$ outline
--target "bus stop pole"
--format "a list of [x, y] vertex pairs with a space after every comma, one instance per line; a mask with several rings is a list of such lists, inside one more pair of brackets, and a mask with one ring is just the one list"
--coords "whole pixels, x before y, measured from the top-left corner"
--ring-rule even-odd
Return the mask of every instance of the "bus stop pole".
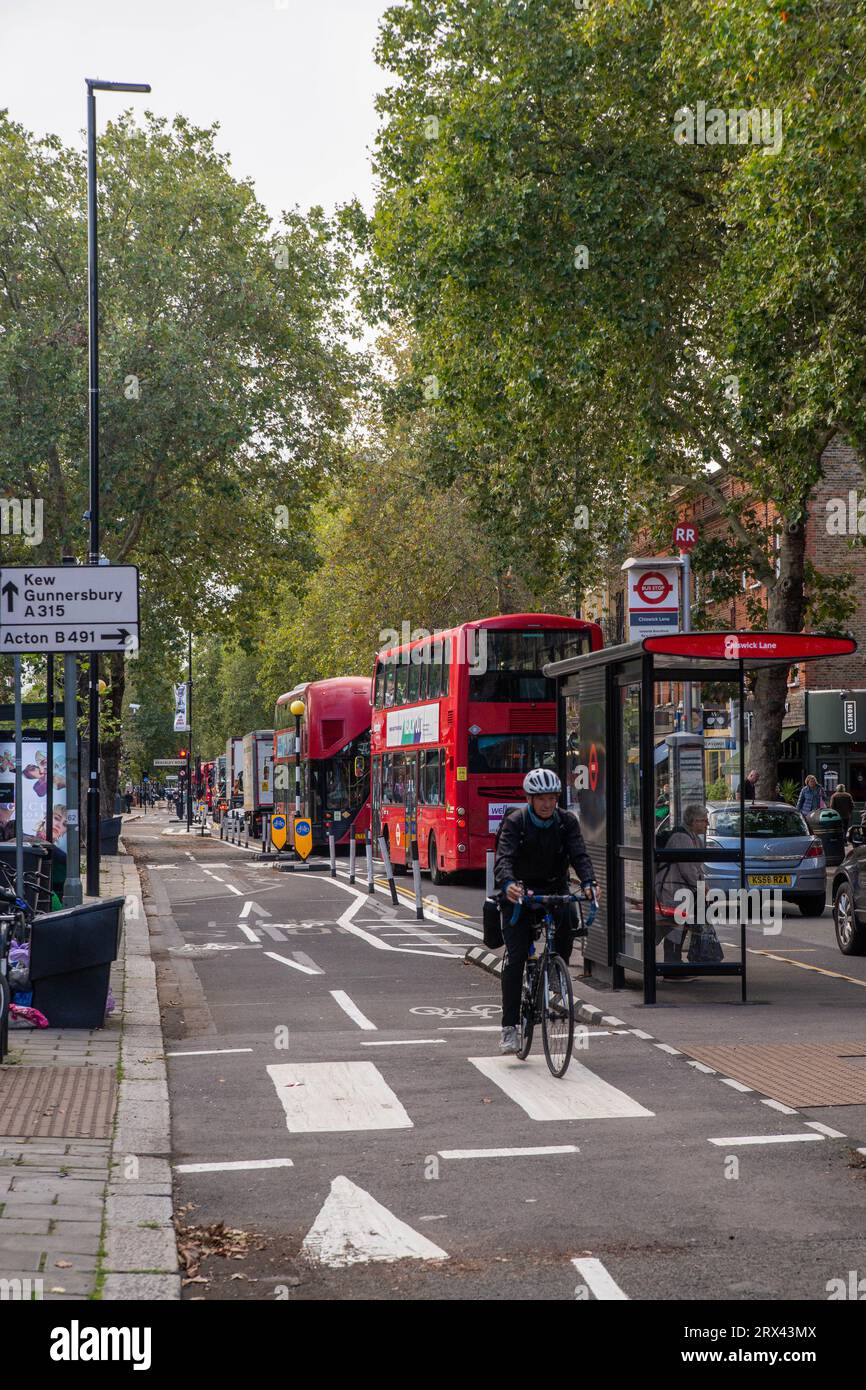
[[[642, 662], [639, 744], [639, 804], [642, 835], [643, 921], [643, 961], [644, 1005], [655, 1005], [657, 984], [655, 930], [655, 846], [653, 769], [654, 741], [654, 705], [655, 697], [654, 660], [652, 654], [645, 651]], [[621, 775], [626, 775], [623, 767]]]
[[744, 907], [747, 895], [746, 888], [745, 803], [744, 791], [745, 777], [745, 673], [744, 662], [742, 658], [738, 661], [739, 671], [739, 733], [740, 791], [739, 795], [740, 809], [740, 905], [739, 909], [741, 944], [741, 1002], [747, 1002], [747, 986], [746, 965], [747, 953], [746, 918], [748, 914]]
[[23, 754], [21, 660], [19, 654], [13, 657], [14, 673], [14, 712], [15, 734], [15, 857], [16, 893], [19, 898], [24, 897], [23, 822]]
[[392, 902], [395, 906], [399, 904], [393, 870], [385, 837], [380, 835], [379, 840], [380, 854], [383, 860], [392, 900]]
[[356, 834], [353, 828], [349, 842], [348, 867], [348, 880], [350, 884], [354, 884], [356, 872], [356, 855], [357, 849], [356, 838]]
[[372, 830], [366, 831], [366, 843], [365, 847], [366, 853], [367, 885], [367, 890], [368, 894], [373, 894], [375, 890], [374, 885], [373, 857], [372, 840]]

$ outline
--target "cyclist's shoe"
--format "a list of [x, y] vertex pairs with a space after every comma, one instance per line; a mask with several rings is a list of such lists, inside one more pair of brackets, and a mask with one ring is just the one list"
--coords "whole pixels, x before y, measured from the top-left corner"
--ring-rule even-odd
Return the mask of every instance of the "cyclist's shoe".
[[588, 936], [588, 927], [582, 924], [572, 928], [572, 938], [580, 938]]
[[511, 1054], [515, 1055], [519, 1053], [520, 1049], [520, 1040], [518, 1026], [507, 1026], [502, 1028], [502, 1032], [500, 1046], [500, 1052], [507, 1055]]

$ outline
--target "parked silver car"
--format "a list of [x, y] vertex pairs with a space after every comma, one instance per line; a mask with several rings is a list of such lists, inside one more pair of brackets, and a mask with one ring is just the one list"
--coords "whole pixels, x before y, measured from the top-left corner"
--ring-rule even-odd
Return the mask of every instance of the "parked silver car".
[[[747, 887], [781, 891], [783, 899], [797, 903], [803, 916], [821, 916], [826, 904], [827, 866], [822, 841], [810, 832], [803, 815], [787, 803], [746, 802], [745, 809]], [[707, 848], [739, 849], [740, 807], [738, 802], [718, 803], [708, 803], [709, 821], [706, 838]], [[739, 864], [706, 862], [706, 887], [727, 890], [740, 888]]]

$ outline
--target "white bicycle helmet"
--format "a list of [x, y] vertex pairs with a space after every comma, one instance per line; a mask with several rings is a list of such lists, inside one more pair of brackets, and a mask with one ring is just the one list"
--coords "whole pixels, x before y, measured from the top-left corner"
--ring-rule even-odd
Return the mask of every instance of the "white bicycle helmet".
[[561, 790], [561, 782], [556, 773], [547, 768], [535, 768], [525, 776], [523, 783], [523, 789], [527, 796], [555, 793], [559, 794]]

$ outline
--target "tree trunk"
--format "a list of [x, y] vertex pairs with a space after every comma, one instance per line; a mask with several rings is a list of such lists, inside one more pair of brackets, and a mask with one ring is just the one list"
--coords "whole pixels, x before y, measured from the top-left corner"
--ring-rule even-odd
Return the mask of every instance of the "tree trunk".
[[[756, 670], [753, 687], [754, 715], [751, 749], [751, 766], [758, 772], [757, 793], [761, 799], [775, 799], [781, 750], [781, 735], [787, 695], [788, 666], [776, 665]], [[780, 570], [776, 583], [768, 591], [767, 626], [769, 630], [799, 632], [802, 628], [805, 609], [805, 574], [807, 498], [803, 497], [799, 521], [786, 523], [781, 531], [779, 556]]]

